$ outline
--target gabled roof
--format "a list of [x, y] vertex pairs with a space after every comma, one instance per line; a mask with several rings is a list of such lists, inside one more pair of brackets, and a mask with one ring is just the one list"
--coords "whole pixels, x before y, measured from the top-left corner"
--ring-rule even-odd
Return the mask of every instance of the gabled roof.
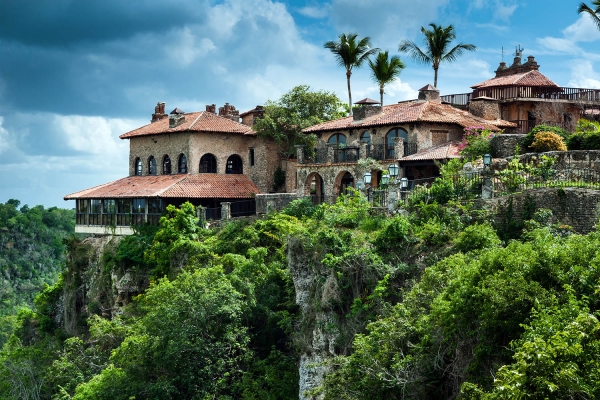
[[362, 104], [367, 105], [378, 104], [382, 104], [378, 101], [370, 98], [367, 98], [363, 99], [354, 103], [355, 104]]
[[251, 198], [260, 191], [245, 174], [179, 174], [177, 175], [164, 175], [132, 176], [70, 194], [64, 197], [65, 200], [82, 199], [105, 199], [128, 198], [157, 197], [162, 198], [207, 198], [220, 199]]
[[442, 144], [427, 148], [416, 153], [399, 159], [400, 163], [408, 161], [440, 160], [445, 159], [456, 158], [460, 157], [459, 152], [459, 142], [450, 141]]
[[558, 87], [558, 85], [537, 70], [530, 71], [519, 73], [496, 77], [477, 84], [472, 86], [473, 89], [489, 87], [516, 86], [539, 86]]
[[426, 122], [456, 124], [463, 127], [478, 125], [495, 132], [499, 131], [503, 128], [516, 127], [514, 123], [502, 120], [487, 120], [474, 116], [466, 111], [455, 108], [447, 104], [443, 104], [429, 101], [413, 101], [390, 105], [382, 106], [382, 112], [359, 121], [354, 121], [352, 116], [326, 122], [303, 129], [303, 133], [311, 133], [340, 130], [355, 129], [395, 125], [405, 123]]
[[245, 125], [217, 115], [210, 112], [203, 111], [184, 114], [186, 120], [179, 125], [173, 128], [169, 128], [169, 119], [165, 118], [136, 129], [121, 135], [120, 139], [128, 139], [133, 137], [169, 133], [186, 132], [184, 131], [197, 132], [224, 133], [230, 133], [246, 135], [254, 135], [256, 132], [250, 127]]

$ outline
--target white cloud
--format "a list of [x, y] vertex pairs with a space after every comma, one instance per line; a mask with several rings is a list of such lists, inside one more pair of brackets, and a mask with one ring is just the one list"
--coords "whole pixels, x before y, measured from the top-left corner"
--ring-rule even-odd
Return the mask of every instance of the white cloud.
[[600, 75], [594, 71], [591, 61], [578, 59], [579, 60], [573, 60], [571, 68], [571, 78], [567, 86], [573, 87], [586, 88], [591, 88], [600, 89]]
[[4, 118], [0, 115], [0, 154], [1, 154], [10, 147], [10, 139], [8, 131], [2, 126]]
[[547, 37], [542, 38], [537, 38], [536, 41], [546, 52], [557, 54], [580, 54], [582, 51], [576, 44], [573, 40], [563, 38]]
[[[384, 86], [384, 96], [383, 100], [385, 105], [395, 103], [399, 101], [415, 99], [418, 97], [418, 90], [413, 89], [408, 83], [404, 82], [400, 79], [398, 79], [391, 83]], [[352, 94], [353, 96], [353, 101], [357, 101], [363, 98], [368, 97], [379, 101], [380, 97], [380, 90], [378, 85], [371, 85], [362, 90], [353, 90]]]
[[198, 39], [188, 26], [179, 30], [173, 34], [173, 38], [167, 41], [169, 43], [166, 48], [166, 51], [175, 63], [183, 67], [187, 67], [198, 58], [206, 56], [209, 53], [217, 49], [212, 40], [205, 38]]
[[574, 42], [588, 42], [595, 41], [600, 39], [600, 31], [597, 27], [592, 20], [589, 15], [580, 15], [579, 19], [573, 24], [569, 26], [562, 31], [563, 35]]
[[515, 4], [510, 5], [506, 5], [500, 1], [496, 1], [496, 9], [494, 15], [497, 18], [506, 21], [510, 20], [509, 19], [517, 8], [517, 5]]
[[330, 5], [326, 3], [319, 6], [308, 6], [298, 9], [298, 11], [300, 14], [310, 18], [319, 19], [327, 17], [329, 13]]

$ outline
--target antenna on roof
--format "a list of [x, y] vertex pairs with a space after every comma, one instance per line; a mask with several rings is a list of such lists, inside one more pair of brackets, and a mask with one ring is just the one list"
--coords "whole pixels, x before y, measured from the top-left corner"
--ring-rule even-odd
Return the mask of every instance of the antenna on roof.
[[506, 53], [502, 45], [502, 49], [501, 54], [502, 60], [500, 61], [504, 62], [504, 54]]
[[524, 48], [521, 48], [520, 44], [518, 44], [517, 48], [516, 46], [516, 51], [514, 55], [517, 57], [522, 58], [522, 53], [523, 55]]

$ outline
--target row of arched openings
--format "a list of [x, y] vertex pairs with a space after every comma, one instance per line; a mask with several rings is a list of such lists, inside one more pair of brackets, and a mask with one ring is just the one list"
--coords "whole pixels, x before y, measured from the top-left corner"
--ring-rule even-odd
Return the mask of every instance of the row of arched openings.
[[[401, 128], [393, 128], [386, 133], [385, 140], [385, 152], [386, 158], [394, 158], [394, 138], [399, 137], [404, 138], [404, 143], [408, 142], [408, 135], [407, 131]], [[334, 144], [338, 147], [344, 147], [346, 143], [346, 136], [342, 133], [335, 133], [329, 137], [328, 142], [330, 144]], [[371, 145], [371, 133], [367, 130], [362, 133], [359, 140], [367, 142], [368, 145]]]
[[[213, 154], [207, 153], [201, 157], [199, 169], [199, 173], [217, 173], [217, 163], [216, 158]], [[228, 158], [226, 166], [226, 174], [243, 174], [243, 165], [241, 157], [235, 154]], [[180, 154], [177, 161], [177, 173], [182, 174], [188, 173], [187, 158], [184, 154]], [[171, 160], [168, 155], [164, 155], [162, 161], [161, 174], [166, 175], [173, 173]], [[147, 163], [147, 175], [157, 175], [157, 162], [154, 156], [150, 156]], [[138, 157], [135, 161], [135, 175], [141, 176], [144, 172], [143, 161]]]

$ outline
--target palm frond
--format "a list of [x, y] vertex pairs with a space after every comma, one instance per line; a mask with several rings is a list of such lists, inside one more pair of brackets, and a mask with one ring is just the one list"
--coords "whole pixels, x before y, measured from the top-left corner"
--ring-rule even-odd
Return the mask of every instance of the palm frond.
[[431, 55], [426, 53], [421, 50], [417, 44], [410, 40], [403, 40], [400, 44], [398, 51], [408, 53], [411, 58], [420, 63], [424, 64], [428, 64], [433, 61]]
[[588, 6], [584, 3], [581, 3], [578, 9], [579, 14], [583, 13], [587, 13], [591, 16], [593, 21], [596, 25], [599, 30], [600, 30], [600, 0], [596, 0], [591, 3], [596, 6], [596, 9], [594, 10]]

